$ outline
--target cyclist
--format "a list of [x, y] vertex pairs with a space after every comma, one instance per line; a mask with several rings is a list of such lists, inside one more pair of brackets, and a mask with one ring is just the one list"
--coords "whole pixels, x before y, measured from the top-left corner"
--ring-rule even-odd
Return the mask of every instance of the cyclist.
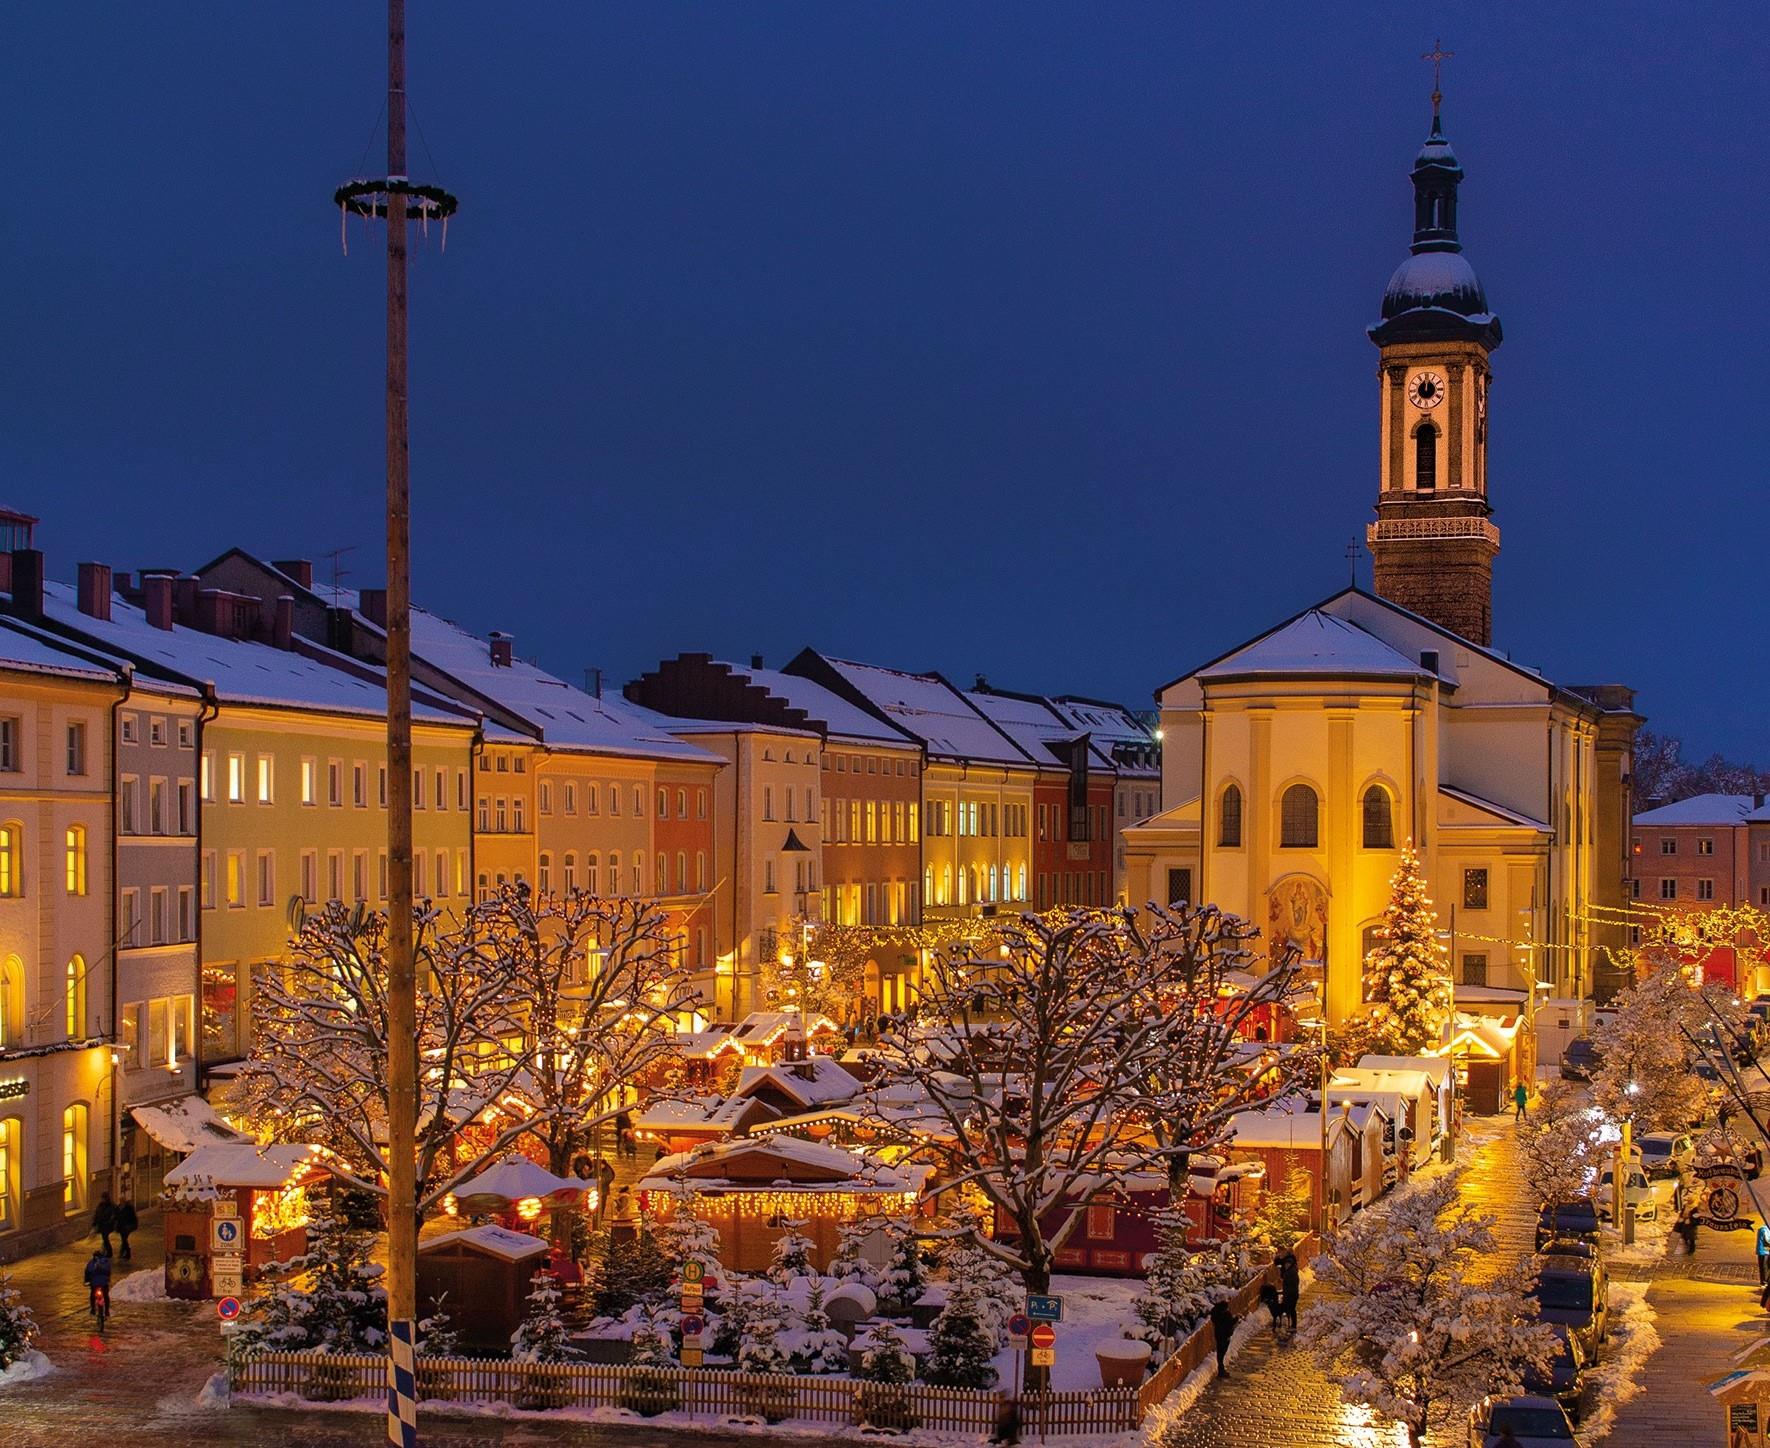
[[107, 1307], [112, 1274], [112, 1259], [101, 1247], [94, 1250], [84, 1269], [83, 1279], [89, 1290], [89, 1315], [98, 1316], [99, 1293], [104, 1292]]

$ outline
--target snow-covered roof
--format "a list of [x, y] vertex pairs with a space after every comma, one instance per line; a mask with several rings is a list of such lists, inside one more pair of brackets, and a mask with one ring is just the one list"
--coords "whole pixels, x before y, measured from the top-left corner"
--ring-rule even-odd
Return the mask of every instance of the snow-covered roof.
[[862, 1083], [837, 1060], [827, 1056], [808, 1056], [806, 1060], [743, 1068], [733, 1095], [748, 1098], [771, 1086], [783, 1093], [804, 1108], [849, 1100], [862, 1090]]
[[1368, 631], [1334, 615], [1314, 608], [1196, 672], [1199, 679], [1219, 679], [1252, 675], [1318, 675], [1332, 677], [1373, 676], [1433, 677], [1426, 669]]
[[1442, 1088], [1449, 1078], [1451, 1064], [1447, 1058], [1440, 1056], [1410, 1055], [1382, 1055], [1373, 1053], [1361, 1057], [1357, 1064], [1358, 1068], [1379, 1071], [1411, 1071], [1423, 1073], [1437, 1088]]
[[916, 745], [902, 733], [813, 680], [774, 669], [748, 667], [733, 662], [725, 665], [734, 676], [747, 678], [802, 713], [833, 736], [911, 749]]
[[[671, 1191], [685, 1178], [696, 1189], [830, 1191], [897, 1193], [919, 1191], [931, 1173], [931, 1165], [887, 1164], [869, 1156], [822, 1144], [774, 1134], [708, 1143], [659, 1160], [639, 1185], [642, 1190]], [[794, 1180], [760, 1176], [754, 1168], [766, 1170], [768, 1163], [815, 1172], [814, 1180]], [[723, 1176], [719, 1168], [748, 1162], [739, 1175]]]
[[708, 1059], [724, 1051], [731, 1051], [742, 1055], [743, 1043], [734, 1035], [730, 1026], [700, 1031], [678, 1033], [671, 1039], [676, 1053], [686, 1059]]
[[693, 1129], [726, 1132], [733, 1131], [746, 1115], [759, 1114], [766, 1118], [775, 1115], [774, 1110], [765, 1103], [738, 1096], [727, 1098], [711, 1096], [686, 1100], [654, 1099], [634, 1119], [635, 1129], [660, 1133], [677, 1132]]
[[818, 1033], [840, 1033], [840, 1028], [834, 1020], [818, 1012], [778, 1011], [756, 1011], [746, 1015], [730, 1034], [748, 1047], [770, 1045], [796, 1025], [807, 1036]]
[[959, 759], [972, 759], [1012, 765], [1029, 765], [1032, 761], [968, 702], [963, 695], [938, 674], [914, 674], [824, 655], [825, 662], [895, 724], [922, 742], [930, 754]]
[[[1277, 1147], [1319, 1151], [1322, 1137], [1322, 1120], [1318, 1110], [1271, 1110], [1237, 1113], [1230, 1121], [1228, 1145], [1234, 1148], [1272, 1148]], [[1330, 1134], [1348, 1129], [1339, 1111], [1329, 1111], [1328, 1128]]]
[[201, 1145], [165, 1174], [164, 1181], [168, 1187], [209, 1185], [224, 1188], [278, 1189], [306, 1175], [311, 1168], [316, 1168], [320, 1150], [318, 1146], [281, 1144], [261, 1146], [250, 1143], [219, 1143]]
[[250, 1143], [250, 1138], [227, 1124], [203, 1097], [192, 1094], [159, 1104], [130, 1107], [130, 1114], [139, 1126], [156, 1142], [170, 1151], [187, 1154], [207, 1145]]
[[[1487, 799], [1468, 790], [1440, 783], [1438, 790], [1440, 794], [1496, 817], [1504, 822], [1530, 828], [1545, 833], [1552, 829], [1548, 823], [1519, 811]], [[1440, 828], [1457, 828], [1455, 824], [1441, 824]]]
[[1421, 1071], [1396, 1068], [1392, 1069], [1369, 1067], [1361, 1063], [1358, 1067], [1338, 1068], [1330, 1080], [1330, 1090], [1345, 1088], [1354, 1091], [1385, 1091], [1416, 1099], [1431, 1094], [1434, 1089], [1431, 1079]]
[[[1068, 764], [1067, 751], [1060, 756], [1059, 752], [1087, 731], [1072, 726], [1045, 701], [1035, 698], [981, 691], [964, 691], [966, 700], [1000, 729], [1031, 759], [1043, 765]], [[1110, 771], [1113, 766], [1109, 756], [1090, 740], [1090, 764], [1095, 768]]]
[[[144, 670], [168, 670], [175, 678], [211, 684], [222, 703], [306, 708], [336, 713], [386, 716], [386, 697], [379, 670], [303, 641], [301, 653], [251, 641], [218, 637], [180, 624], [164, 630], [150, 624], [143, 610], [113, 595], [110, 619], [98, 619], [79, 611], [74, 587], [53, 581], [44, 583], [44, 618], [139, 663]], [[414, 698], [414, 718], [471, 727], [472, 721], [461, 712], [425, 703], [421, 692]]]
[[450, 1232], [421, 1240], [416, 1248], [420, 1255], [447, 1246], [471, 1246], [490, 1255], [512, 1262], [520, 1261], [551, 1250], [545, 1240], [494, 1225], [484, 1225]]
[[492, 664], [489, 641], [423, 609], [412, 608], [412, 649], [414, 656], [531, 724], [549, 747], [555, 749], [718, 764], [719, 757], [674, 735], [671, 722], [613, 692], [597, 697], [571, 685], [530, 662], [515, 656], [509, 666]]
[[1709, 826], [1722, 827], [1738, 824], [1753, 816], [1756, 806], [1751, 794], [1705, 793], [1636, 813], [1633, 822], [1638, 826]]
[[1369, 1103], [1377, 1105], [1391, 1121], [1399, 1120], [1404, 1113], [1405, 1103], [1409, 1098], [1396, 1091], [1377, 1086], [1344, 1083], [1337, 1075], [1330, 1083], [1327, 1095], [1330, 1107], [1342, 1101], [1357, 1103]]
[[56, 647], [41, 636], [20, 628], [10, 618], [0, 630], [0, 669], [109, 683], [117, 680], [115, 671]]

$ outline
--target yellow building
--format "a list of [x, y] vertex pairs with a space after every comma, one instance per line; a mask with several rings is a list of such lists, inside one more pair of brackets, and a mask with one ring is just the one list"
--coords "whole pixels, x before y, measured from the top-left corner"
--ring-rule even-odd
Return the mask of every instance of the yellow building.
[[[0, 628], [0, 1261], [80, 1233], [100, 1187], [108, 1184], [115, 1138], [117, 1078], [111, 1060], [112, 831], [109, 768], [112, 711], [125, 692], [118, 672], [61, 647], [28, 626], [10, 621]], [[34, 589], [41, 591], [41, 555], [36, 555]]]
[[1367, 534], [1375, 560], [1375, 596], [1352, 587], [1161, 688], [1164, 812], [1125, 833], [1131, 899], [1211, 901], [1296, 944], [1324, 979], [1329, 1015], [1343, 1019], [1367, 1000], [1363, 965], [1402, 845], [1417, 845], [1460, 984], [1528, 1001], [1537, 990], [1582, 997], [1594, 989], [1595, 905], [1622, 905], [1630, 743], [1639, 721], [1622, 686], [1563, 687], [1490, 647], [1492, 565], [1498, 550], [1486, 461], [1491, 356], [1502, 331], [1459, 241], [1456, 198], [1463, 174], [1437, 117], [1413, 170], [1416, 226], [1410, 255], [1391, 277], [1371, 339], [1379, 348], [1377, 520]]

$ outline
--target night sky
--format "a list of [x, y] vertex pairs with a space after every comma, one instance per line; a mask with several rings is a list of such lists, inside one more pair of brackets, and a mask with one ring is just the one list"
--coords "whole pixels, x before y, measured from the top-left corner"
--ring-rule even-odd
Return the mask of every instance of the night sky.
[[[1466, 169], [1461, 233], [1508, 337], [1495, 359], [1490, 490], [1504, 542], [1496, 573], [1496, 643], [1565, 682], [1629, 681], [1657, 728], [1770, 765], [1764, 635], [1766, 307], [1766, 6], [1383, 8], [1001, 3], [415, 4], [410, 24], [414, 170], [463, 196], [447, 245], [419, 251], [413, 280], [414, 582], [419, 601], [478, 630], [513, 630], [519, 650], [575, 680], [592, 664], [620, 680], [687, 648], [779, 662], [800, 647], [1015, 687], [1101, 694], [1146, 706], [1152, 688], [1342, 585], [1377, 486], [1376, 353], [1364, 333], [1410, 237], [1409, 165], [1428, 128], [1431, 42], [1447, 46], [1445, 127]], [[0, 499], [39, 514], [53, 577], [84, 559], [190, 568], [232, 544], [272, 557], [343, 555], [349, 584], [381, 582], [382, 268], [379, 234], [356, 228], [343, 258], [333, 186], [383, 165], [384, 28], [378, 3], [110, 5], [13, 0], [0, 17], [5, 373], [0, 403]]]

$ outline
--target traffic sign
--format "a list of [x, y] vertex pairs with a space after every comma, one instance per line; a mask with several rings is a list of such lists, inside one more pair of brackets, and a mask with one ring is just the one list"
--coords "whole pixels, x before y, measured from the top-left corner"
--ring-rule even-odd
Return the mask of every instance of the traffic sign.
[[235, 1297], [244, 1290], [243, 1275], [237, 1270], [225, 1270], [217, 1268], [212, 1271], [211, 1282], [212, 1293], [218, 1297], [227, 1298]]
[[218, 1316], [224, 1321], [231, 1321], [238, 1317], [242, 1309], [242, 1305], [237, 1297], [230, 1295], [221, 1298], [217, 1305]]
[[684, 1339], [693, 1338], [698, 1339], [704, 1330], [705, 1320], [700, 1316], [688, 1313], [681, 1318], [681, 1331]]
[[231, 1199], [217, 1199], [211, 1205], [211, 1216], [216, 1217], [238, 1217], [238, 1203]]
[[243, 1224], [238, 1217], [216, 1217], [211, 1220], [212, 1251], [219, 1253], [239, 1252], [243, 1246]]
[[1054, 1348], [1056, 1333], [1054, 1327], [1048, 1322], [1038, 1322], [1030, 1329], [1029, 1340], [1035, 1350], [1050, 1350]]
[[690, 1259], [683, 1262], [682, 1277], [685, 1284], [701, 1283], [705, 1273], [704, 1264], [698, 1260]]
[[1024, 1313], [1018, 1312], [1010, 1316], [1006, 1325], [1009, 1335], [1024, 1337], [1030, 1330], [1032, 1320]]
[[1063, 1297], [1056, 1295], [1028, 1295], [1025, 1315], [1035, 1321], [1052, 1322], [1061, 1321], [1063, 1316]]
[[1033, 1367], [1053, 1367], [1055, 1362], [1055, 1350], [1050, 1348], [1034, 1348], [1029, 1358]]
[[682, 1367], [700, 1367], [703, 1363], [703, 1348], [698, 1345], [691, 1345], [685, 1342], [680, 1351], [679, 1359]]

